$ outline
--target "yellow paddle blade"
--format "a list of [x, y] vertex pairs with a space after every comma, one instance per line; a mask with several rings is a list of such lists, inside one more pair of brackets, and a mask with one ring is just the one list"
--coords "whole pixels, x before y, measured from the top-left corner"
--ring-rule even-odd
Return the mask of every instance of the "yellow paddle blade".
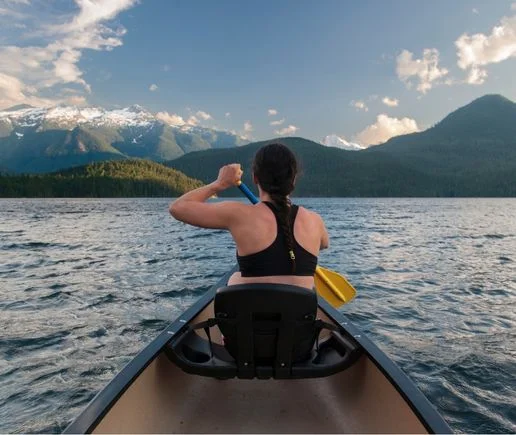
[[324, 298], [331, 305], [336, 308], [351, 301], [355, 297], [356, 291], [351, 284], [347, 281], [345, 277], [331, 270], [318, 266], [314, 277], [315, 281], [315, 286], [318, 294]]

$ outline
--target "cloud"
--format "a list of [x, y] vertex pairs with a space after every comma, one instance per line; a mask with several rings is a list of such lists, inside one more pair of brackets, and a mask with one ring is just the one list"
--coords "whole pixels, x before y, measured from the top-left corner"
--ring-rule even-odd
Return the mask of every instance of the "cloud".
[[162, 70], [165, 72], [169, 72], [171, 68], [170, 65], [166, 64], [164, 66], [163, 64]]
[[158, 90], [158, 86], [155, 84], [151, 84], [149, 88], [150, 91], [153, 92], [157, 90]]
[[472, 11], [474, 14], [479, 14], [479, 10], [477, 8], [473, 8]]
[[352, 100], [350, 103], [350, 105], [354, 107], [358, 110], [362, 110], [366, 112], [369, 110], [367, 106], [364, 101], [360, 100], [356, 101]]
[[[18, 79], [25, 90], [18, 94], [8, 93], [3, 89], [0, 94], [0, 100], [11, 104], [30, 103], [40, 98], [41, 93], [48, 95], [51, 91], [56, 96], [52, 99], [41, 98], [42, 101], [58, 103], [63, 101], [58, 97], [60, 89], [54, 87], [70, 84], [76, 84], [82, 87], [82, 92], [91, 93], [90, 85], [83, 79], [83, 74], [78, 65], [84, 50], [109, 51], [123, 44], [121, 37], [127, 32], [122, 26], [115, 27], [105, 23], [115, 18], [121, 12], [135, 5], [138, 0], [75, 0], [78, 10], [73, 16], [62, 14], [54, 17], [56, 24], [45, 22], [41, 24], [39, 29], [33, 29], [32, 35], [40, 37], [41, 45], [8, 45], [0, 47], [0, 63], [4, 75]], [[22, 12], [26, 15], [31, 13], [33, 19], [39, 18], [38, 11], [27, 1], [8, 2], [26, 6]]]
[[448, 74], [448, 69], [439, 67], [439, 51], [436, 49], [424, 49], [422, 59], [413, 59], [413, 53], [407, 50], [403, 50], [397, 58], [397, 74], [399, 79], [406, 84], [409, 89], [414, 85], [414, 80], [417, 84], [417, 90], [425, 95], [434, 85], [441, 83], [441, 79]]
[[334, 134], [325, 137], [321, 143], [323, 145], [330, 147], [334, 147], [347, 150], [354, 150], [352, 151], [364, 149], [364, 147], [356, 143], [349, 142], [344, 138]]
[[225, 114], [225, 118], [230, 118], [231, 117], [231, 113], [230, 112], [226, 112]]
[[516, 11], [516, 2], [512, 4], [511, 7], [512, 10]]
[[176, 114], [170, 114], [167, 112], [159, 112], [155, 115], [157, 119], [158, 119], [169, 125], [180, 127], [186, 124], [183, 118], [180, 116]]
[[275, 134], [279, 135], [280, 136], [290, 136], [295, 134], [299, 129], [298, 127], [293, 125], [289, 125], [288, 127], [282, 128], [284, 129], [275, 130]]
[[0, 7], [0, 16], [3, 16], [16, 19], [22, 20], [28, 18], [28, 15], [25, 14], [12, 9], [4, 8], [5, 7]]
[[253, 131], [254, 129], [252, 123], [249, 121], [245, 121], [244, 126], [244, 131], [245, 133], [249, 133]]
[[285, 118], [282, 118], [282, 119], [274, 121], [271, 121], [270, 124], [272, 126], [277, 126], [281, 125], [285, 122]]
[[415, 120], [407, 117], [400, 119], [396, 118], [392, 118], [385, 114], [379, 114], [377, 118], [376, 122], [366, 128], [356, 136], [358, 143], [364, 146], [375, 145], [385, 142], [392, 137], [420, 131], [420, 130]]
[[190, 126], [196, 126], [200, 124], [199, 120], [196, 116], [192, 115], [186, 120], [186, 124]]
[[485, 66], [495, 63], [499, 63], [510, 58], [516, 57], [516, 15], [512, 17], [503, 17], [498, 25], [494, 27], [489, 35], [478, 33], [473, 35], [463, 34], [454, 42], [457, 49], [458, 62], [457, 63], [459, 67], [467, 72], [466, 83], [475, 85], [479, 85], [484, 83], [488, 75]]
[[212, 119], [212, 116], [209, 114], [203, 111], [198, 111], [197, 113], [196, 111], [196, 116], [204, 120], [208, 120]]
[[67, 97], [65, 101], [66, 103], [67, 104], [75, 106], [85, 106], [87, 103], [87, 101], [85, 97], [81, 95], [73, 95], [68, 97]]
[[382, 100], [382, 102], [386, 105], [390, 107], [397, 107], [399, 104], [399, 100], [397, 99], [392, 99], [388, 97], [384, 97]]
[[269, 109], [268, 110], [268, 116], [274, 116], [278, 114], [278, 111], [275, 109], [271, 109], [273, 108]]
[[42, 98], [35, 95], [37, 89], [26, 85], [17, 78], [0, 72], [0, 108], [7, 108], [21, 102], [36, 106], [50, 106], [54, 104], [54, 100]]

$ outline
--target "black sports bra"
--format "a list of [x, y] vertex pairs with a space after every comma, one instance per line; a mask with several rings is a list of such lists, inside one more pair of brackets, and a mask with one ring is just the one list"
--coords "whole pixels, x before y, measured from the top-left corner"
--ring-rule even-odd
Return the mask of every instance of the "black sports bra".
[[[275, 207], [272, 203], [263, 202], [269, 207], [276, 217], [277, 227], [277, 236], [271, 245], [259, 252], [244, 256], [237, 255], [237, 259], [242, 277], [278, 276], [282, 275], [313, 276], [317, 265], [318, 257], [304, 249], [294, 238], [295, 269], [294, 274], [292, 270], [292, 262], [283, 233], [279, 227], [277, 212]], [[290, 211], [291, 215], [291, 229], [293, 234], [294, 223], [296, 218], [299, 207], [296, 205], [291, 205]]]

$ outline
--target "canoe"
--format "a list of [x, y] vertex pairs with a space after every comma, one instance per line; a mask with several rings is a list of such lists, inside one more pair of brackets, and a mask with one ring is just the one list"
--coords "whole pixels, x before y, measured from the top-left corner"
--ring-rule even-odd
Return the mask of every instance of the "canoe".
[[225, 286], [232, 270], [176, 320], [169, 325], [148, 345], [101, 391], [66, 429], [64, 433], [451, 433], [451, 429], [431, 404], [406, 375], [344, 315], [310, 290], [284, 285], [265, 285]]

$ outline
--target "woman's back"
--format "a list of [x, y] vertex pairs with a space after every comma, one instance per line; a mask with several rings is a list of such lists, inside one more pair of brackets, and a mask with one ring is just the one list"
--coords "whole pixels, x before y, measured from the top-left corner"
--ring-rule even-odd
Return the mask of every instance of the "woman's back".
[[237, 257], [241, 270], [232, 277], [230, 284], [258, 282], [273, 282], [313, 287], [313, 277], [317, 263], [317, 257], [321, 248], [323, 224], [321, 219], [317, 214], [292, 204], [290, 212], [290, 222], [293, 238], [293, 251], [294, 259], [292, 259], [278, 217], [276, 209], [272, 202], [266, 201], [253, 206], [247, 206], [240, 224], [230, 230], [237, 246]]
[[218, 179], [210, 184], [187, 193], [170, 205], [170, 212], [175, 218], [192, 225], [207, 228], [219, 228], [229, 230], [236, 243], [240, 270], [231, 277], [229, 284], [269, 282], [290, 284], [313, 288], [314, 282], [314, 275], [319, 250], [328, 246], [328, 235], [323, 222], [318, 214], [296, 206], [292, 207], [289, 196], [293, 190], [297, 175], [297, 161], [292, 151], [282, 144], [269, 144], [257, 151], [253, 163], [253, 177], [259, 191], [262, 203], [250, 205], [232, 201], [227, 201], [211, 204], [204, 202], [209, 198], [236, 184], [240, 180], [242, 172], [239, 164], [226, 165], [220, 169]]

